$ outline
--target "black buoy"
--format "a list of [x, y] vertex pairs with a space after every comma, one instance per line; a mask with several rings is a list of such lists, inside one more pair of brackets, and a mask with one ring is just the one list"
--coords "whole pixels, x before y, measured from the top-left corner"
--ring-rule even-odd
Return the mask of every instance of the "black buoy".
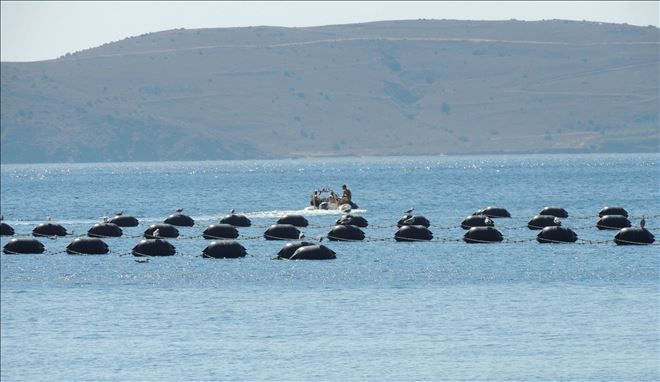
[[279, 259], [288, 259], [300, 248], [306, 246], [310, 246], [314, 245], [314, 243], [303, 241], [299, 242], [292, 242], [288, 243], [278, 252], [277, 257]]
[[308, 246], [303, 246], [297, 249], [288, 259], [291, 260], [325, 260], [336, 259], [336, 255], [334, 251], [323, 245], [312, 245]]
[[484, 215], [472, 215], [465, 218], [461, 223], [461, 227], [466, 230], [467, 230], [473, 227], [485, 227], [490, 226], [490, 227], [494, 226], [494, 222], [488, 216]]
[[202, 257], [209, 258], [234, 258], [245, 257], [247, 253], [246, 249], [239, 243], [235, 241], [213, 241], [204, 249], [202, 253]]
[[643, 245], [652, 244], [655, 240], [654, 236], [651, 232], [644, 228], [638, 227], [622, 228], [615, 236], [614, 240], [617, 245]]
[[511, 216], [509, 212], [504, 208], [498, 207], [488, 206], [488, 207], [481, 209], [478, 210], [473, 213], [473, 215], [485, 215], [491, 218], [510, 218]]
[[123, 233], [122, 229], [117, 225], [113, 223], [98, 223], [88, 230], [88, 236], [93, 237], [97, 237], [101, 238], [106, 237], [121, 237]]
[[397, 224], [398, 227], [400, 227], [408, 225], [419, 225], [423, 226], [427, 228], [431, 225], [428, 219], [425, 217], [421, 215], [409, 216], [408, 218], [404, 219], [407, 215], [402, 218], [401, 218]]
[[139, 223], [138, 219], [132, 216], [118, 215], [113, 218], [109, 220], [109, 222], [115, 224], [120, 227], [134, 227], [139, 225]]
[[359, 241], [364, 240], [365, 236], [364, 232], [359, 228], [355, 226], [349, 225], [336, 225], [328, 234], [327, 236], [329, 240], [338, 241]]
[[528, 228], [532, 230], [541, 230], [546, 227], [555, 226], [561, 226], [561, 222], [558, 218], [553, 215], [535, 215], [528, 223]]
[[572, 230], [570, 228], [558, 226], [550, 226], [542, 229], [542, 231], [538, 233], [537, 238], [538, 243], [572, 243], [577, 241], [578, 237], [576, 233]]
[[43, 244], [37, 240], [32, 238], [14, 238], [3, 247], [3, 252], [7, 254], [40, 254], [44, 252], [45, 248]]
[[74, 239], [66, 248], [66, 252], [69, 254], [82, 255], [87, 255], [106, 254], [109, 252], [109, 248], [107, 244], [98, 238], [92, 237], [82, 237]]
[[288, 224], [292, 225], [296, 227], [307, 227], [309, 223], [308, 222], [308, 221], [304, 216], [300, 215], [295, 215], [291, 214], [293, 215], [287, 215], [278, 219], [277, 224]]
[[132, 250], [132, 255], [138, 257], [161, 256], [171, 256], [175, 254], [176, 250], [174, 246], [165, 240], [159, 239], [142, 239]]
[[568, 213], [564, 208], [558, 207], [545, 207], [540, 211], [539, 215], [548, 215], [560, 218], [568, 218]]
[[14, 228], [9, 225], [3, 222], [0, 222], [0, 236], [13, 236], [15, 233]]
[[264, 233], [264, 238], [267, 240], [293, 240], [301, 238], [302, 236], [301, 232], [297, 228], [292, 225], [288, 224], [276, 224], [270, 226]]
[[[405, 212], [407, 213], [404, 215], [398, 220], [397, 225], [399, 227], [403, 226], [405, 221], [413, 217], [412, 216], [411, 213], [413, 209], [411, 209]], [[409, 211], [411, 212], [408, 212]]]
[[628, 217], [628, 212], [622, 207], [605, 207], [599, 211], [599, 217], [602, 217], [608, 215], [622, 215], [620, 216]]
[[251, 225], [251, 221], [246, 216], [242, 215], [238, 215], [231, 213], [233, 214], [227, 215], [220, 220], [220, 223], [229, 224], [236, 227], [250, 227]]
[[426, 227], [421, 225], [406, 225], [399, 228], [394, 237], [396, 241], [429, 241], [433, 239], [433, 235], [431, 231]]
[[627, 217], [622, 215], [604, 215], [597, 221], [596, 226], [599, 230], [619, 230], [623, 228], [631, 227], [631, 223]]
[[204, 239], [234, 239], [238, 237], [239, 233], [237, 229], [233, 226], [228, 224], [212, 224], [206, 228], [203, 234]]
[[471, 227], [464, 235], [463, 240], [468, 243], [489, 243], [500, 242], [504, 239], [502, 235], [495, 227]]
[[148, 239], [153, 239], [158, 237], [165, 238], [176, 238], [179, 236], [179, 232], [177, 228], [171, 225], [167, 224], [155, 224], [148, 227], [144, 232], [144, 237]]
[[178, 214], [173, 214], [168, 217], [164, 220], [164, 223], [169, 224], [175, 226], [190, 227], [194, 226], [194, 219], [187, 215], [185, 215], [180, 213], [176, 213]]
[[342, 216], [341, 218], [336, 221], [336, 225], [352, 225], [357, 227], [364, 228], [368, 227], [368, 222], [364, 217], [356, 215], [347, 214], [347, 215]]
[[43, 223], [35, 227], [32, 232], [33, 236], [41, 237], [64, 236], [68, 234], [66, 229], [62, 225], [50, 223]]

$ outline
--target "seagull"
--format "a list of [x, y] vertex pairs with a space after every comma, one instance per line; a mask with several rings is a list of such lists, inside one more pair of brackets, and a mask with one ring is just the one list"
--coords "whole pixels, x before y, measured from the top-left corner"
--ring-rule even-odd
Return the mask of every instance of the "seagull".
[[146, 259], [135, 259], [135, 262], [140, 263], [147, 263], [149, 262], [149, 258], [144, 258]]
[[103, 217], [103, 222], [107, 223], [109, 220], [110, 219], [106, 216]]
[[318, 242], [322, 242], [324, 238], [323, 236], [319, 236], [318, 240], [320, 241]]
[[640, 222], [640, 226], [643, 230], [644, 229], [646, 221], [645, 222], [645, 217], [643, 216]]
[[303, 239], [305, 235], [303, 232], [300, 232], [299, 235], [299, 239]]
[[47, 221], [51, 221], [51, 216], [47, 216]]
[[405, 211], [406, 214], [411, 214], [414, 210], [414, 208], [411, 208]]
[[157, 230], [154, 230], [151, 236], [155, 238], [161, 237], [160, 236], [160, 234], [159, 229], [155, 229]]
[[230, 211], [230, 214], [234, 214], [235, 213], [235, 209], [233, 207]]
[[123, 210], [119, 210], [121, 211], [116, 212], [116, 216], [122, 216], [124, 211]]
[[488, 217], [487, 216], [484, 220], [484, 224], [488, 225], [492, 225], [493, 223], [493, 221]]
[[183, 208], [180, 208], [176, 209], [176, 212], [181, 213], [183, 210]]
[[559, 218], [555, 217], [553, 220], [554, 224], [558, 225], [557, 226], [561, 225], [561, 222]]

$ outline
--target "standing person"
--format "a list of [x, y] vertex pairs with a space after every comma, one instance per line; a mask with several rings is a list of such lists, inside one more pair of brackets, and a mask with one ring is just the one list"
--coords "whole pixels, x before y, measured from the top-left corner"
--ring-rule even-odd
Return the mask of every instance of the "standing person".
[[341, 204], [350, 204], [352, 200], [352, 194], [350, 190], [350, 188], [349, 190], [345, 184], [341, 186], [343, 187], [342, 188], [343, 192], [341, 200]]

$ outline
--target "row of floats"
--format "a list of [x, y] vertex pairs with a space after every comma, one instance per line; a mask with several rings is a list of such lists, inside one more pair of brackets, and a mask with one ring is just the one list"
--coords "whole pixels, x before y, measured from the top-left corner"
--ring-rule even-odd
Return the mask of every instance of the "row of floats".
[[[244, 215], [234, 214], [232, 209], [232, 213], [222, 218], [219, 224], [210, 224], [201, 235], [205, 239], [215, 240], [203, 250], [202, 256], [214, 258], [237, 258], [247, 255], [245, 248], [238, 242], [231, 240], [239, 237], [238, 227], [251, 227], [251, 220]], [[161, 224], [150, 225], [144, 232], [144, 238], [132, 250], [132, 255], [142, 257], [175, 255], [176, 248], [165, 239], [179, 237], [179, 231], [176, 227], [194, 227], [194, 219], [178, 210], [176, 214], [171, 215]], [[109, 252], [108, 245], [100, 239], [123, 236], [122, 227], [135, 227], [140, 224], [137, 218], [119, 213], [115, 217], [94, 225], [88, 232], [86, 237], [75, 238], [66, 248], [68, 254], [104, 254]], [[606, 207], [599, 212], [598, 229], [619, 229], [613, 241], [618, 245], [653, 244], [655, 236], [644, 227], [645, 219], [640, 220], [640, 227], [633, 227], [628, 217], [628, 213], [623, 207]], [[468, 243], [495, 243], [504, 241], [502, 233], [495, 228], [494, 219], [512, 217], [504, 207], [488, 207], [476, 211], [461, 222], [461, 227], [467, 231], [462, 240]], [[575, 243], [579, 238], [574, 231], [561, 225], [561, 218], [568, 218], [567, 210], [559, 207], [546, 207], [529, 221], [527, 228], [540, 231], [536, 239], [540, 243]], [[411, 209], [396, 222], [398, 229], [393, 237], [397, 241], [433, 241], [430, 221], [422, 215], [413, 215]], [[267, 228], [263, 235], [266, 240], [301, 240], [305, 235], [297, 228], [309, 226], [308, 220], [303, 215], [286, 215]], [[335, 225], [327, 235], [327, 239], [334, 241], [365, 241], [365, 235], [361, 228], [368, 228], [368, 221], [363, 216], [347, 214], [337, 220]], [[335, 253], [324, 245], [302, 241], [288, 244], [277, 254], [279, 259], [335, 259]], [[9, 254], [43, 253], [46, 248], [38, 240], [30, 238], [15, 238], [4, 246], [3, 252]], [[59, 237], [68, 235], [66, 228], [58, 224], [47, 222], [33, 228], [32, 235], [38, 237]], [[13, 228], [1, 221], [2, 235], [15, 235]]]

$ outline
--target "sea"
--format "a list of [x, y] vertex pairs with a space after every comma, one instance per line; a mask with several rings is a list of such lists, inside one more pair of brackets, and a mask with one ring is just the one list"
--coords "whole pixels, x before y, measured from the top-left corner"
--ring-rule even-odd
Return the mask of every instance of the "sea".
[[[647, 228], [660, 240], [660, 153], [642, 154], [389, 157], [187, 162], [0, 165], [1, 212], [19, 236], [29, 236], [33, 228], [48, 219], [65, 226], [71, 235], [55, 239], [41, 238], [47, 252], [33, 255], [1, 255], [0, 375], [2, 381], [453, 381], [473, 380], [494, 381], [660, 381], [660, 246], [618, 246], [612, 241], [616, 231], [595, 229], [599, 211], [606, 206], [623, 206], [636, 226], [644, 215]], [[326, 186], [340, 193], [342, 184], [348, 185], [359, 208], [352, 212], [368, 219], [364, 242], [323, 241], [338, 257], [331, 261], [286, 261], [273, 259], [286, 242], [265, 240], [262, 233], [282, 215], [303, 214], [311, 225], [301, 229], [309, 240], [318, 241], [332, 229], [341, 212], [305, 210], [313, 191]], [[160, 223], [178, 208], [195, 219], [194, 227], [180, 227], [181, 237], [168, 240], [177, 248], [175, 256], [153, 258], [147, 263], [138, 263], [130, 253], [150, 224]], [[199, 256], [210, 241], [200, 237], [203, 230], [233, 210], [250, 218], [253, 226], [239, 229], [239, 239], [249, 255], [239, 259], [210, 259]], [[123, 237], [103, 239], [111, 247], [108, 255], [80, 256], [64, 254], [67, 244], [97, 223], [121, 210], [140, 219], [139, 227], [125, 228]], [[505, 239], [499, 244], [466, 244], [459, 223], [477, 209], [489, 206], [505, 207], [513, 217], [493, 220]], [[546, 206], [564, 207], [570, 215], [561, 222], [579, 235], [576, 244], [540, 244], [526, 223]], [[428, 242], [394, 242], [397, 221], [409, 207], [430, 221], [434, 239]], [[2, 247], [12, 238], [1, 237]]]

